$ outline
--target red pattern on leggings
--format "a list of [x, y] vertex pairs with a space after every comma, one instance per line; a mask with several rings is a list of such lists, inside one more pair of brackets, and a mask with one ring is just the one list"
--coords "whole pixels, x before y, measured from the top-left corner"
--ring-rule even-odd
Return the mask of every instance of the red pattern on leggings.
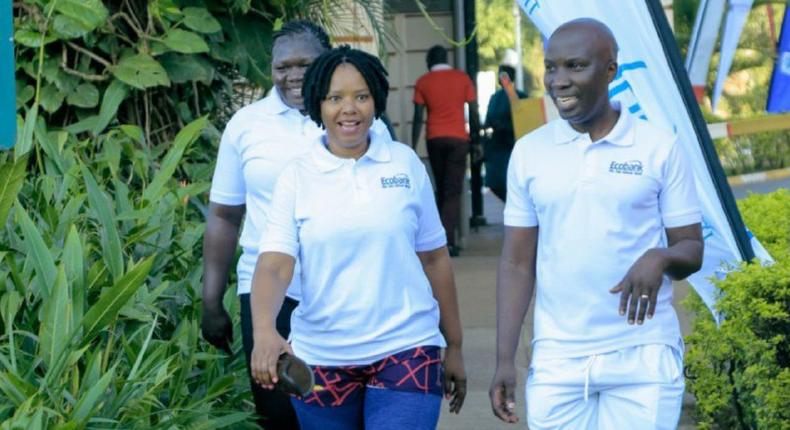
[[440, 348], [435, 346], [418, 347], [389, 356], [368, 365], [354, 366], [312, 366], [316, 383], [323, 388], [309, 394], [302, 400], [306, 403], [324, 407], [340, 406], [348, 401], [357, 400], [364, 392], [364, 387], [371, 387], [438, 395], [442, 394], [443, 371]]

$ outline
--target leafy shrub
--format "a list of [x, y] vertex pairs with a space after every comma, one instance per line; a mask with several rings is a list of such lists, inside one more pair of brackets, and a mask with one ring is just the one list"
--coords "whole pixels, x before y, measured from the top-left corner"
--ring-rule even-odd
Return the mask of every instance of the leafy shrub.
[[[201, 424], [216, 427], [246, 421], [249, 415], [238, 408], [245, 393], [240, 359], [230, 363], [208, 350], [199, 337], [200, 242], [203, 225], [198, 207], [188, 202], [207, 188], [205, 180], [183, 185], [170, 179], [183, 157], [208, 123], [200, 119], [184, 127], [163, 157], [152, 158], [130, 136], [113, 131], [98, 136], [99, 147], [88, 141], [80, 142], [66, 132], [42, 132], [38, 140], [46, 155], [13, 159], [10, 153], [2, 154], [1, 217], [6, 227], [0, 232], [0, 280], [0, 315], [2, 319], [0, 353], [0, 420], [6, 420], [4, 428], [27, 428], [35, 426], [154, 428], [167, 428]], [[140, 129], [126, 125], [128, 134], [140, 136]]]
[[[16, 50], [19, 138], [13, 152], [0, 152], [0, 429], [160, 428], [250, 428], [249, 388], [241, 353], [228, 359], [200, 339], [201, 244], [207, 196], [219, 131], [228, 115], [246, 101], [237, 99], [237, 87], [268, 86], [272, 30], [280, 20], [303, 16], [323, 21], [340, 0], [22, 0], [13, 2]], [[234, 316], [238, 313], [236, 300], [227, 300]], [[238, 335], [233, 349], [240, 350]]]
[[765, 195], [752, 195], [738, 203], [745, 222], [777, 261], [773, 265], [745, 264], [717, 284], [723, 293], [716, 306], [725, 319], [719, 328], [715, 325], [707, 309], [698, 296], [691, 294], [686, 303], [696, 315], [693, 325], [693, 333], [686, 338], [687, 351], [686, 360], [690, 375], [688, 383], [697, 400], [696, 410], [699, 417], [701, 429], [790, 429], [790, 343], [790, 215], [790, 191], [781, 190]]

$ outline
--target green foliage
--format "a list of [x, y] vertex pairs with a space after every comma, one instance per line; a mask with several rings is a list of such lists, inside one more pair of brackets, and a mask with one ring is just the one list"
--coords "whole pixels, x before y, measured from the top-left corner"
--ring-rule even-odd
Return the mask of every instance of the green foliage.
[[727, 175], [735, 175], [790, 167], [790, 131], [776, 131], [759, 133], [751, 135], [731, 138], [719, 139], [714, 142], [721, 161]]
[[681, 50], [681, 55], [685, 58], [693, 29], [696, 14], [701, 0], [673, 0], [673, 30], [675, 38]]
[[[765, 114], [765, 110], [770, 80], [776, 58], [776, 47], [770, 36], [766, 4], [771, 3], [776, 19], [775, 25], [780, 28], [786, 2], [778, 1], [756, 1], [741, 35], [730, 72], [728, 84], [725, 88], [719, 103], [720, 116], [713, 115], [707, 102], [701, 106], [709, 122], [719, 122], [736, 118], [751, 118]], [[727, 175], [734, 175], [781, 168], [790, 166], [790, 130], [784, 130], [730, 138], [718, 139], [715, 144], [723, 166]], [[673, 9], [675, 24], [675, 36], [684, 56], [690, 39], [699, 0], [675, 0]], [[713, 88], [718, 68], [719, 55], [717, 51], [712, 58], [708, 78], [708, 88]]]
[[[513, 1], [507, 0], [476, 0], [477, 32], [479, 58], [481, 71], [485, 70], [496, 71], [504, 56], [506, 49], [515, 47], [515, 19], [513, 13]], [[519, 8], [519, 17], [521, 21], [522, 35], [522, 57], [525, 70], [525, 89], [533, 95], [544, 92], [542, 80], [543, 74], [543, 47], [541, 35], [538, 30]]]
[[[306, 16], [326, 23], [325, 13], [341, 0], [152, 0], [148, 1], [72, 0], [22, 0], [14, 3], [19, 135], [14, 151], [0, 154], [0, 429], [35, 428], [81, 429], [86, 428], [248, 428], [252, 426], [249, 387], [242, 355], [227, 358], [201, 340], [199, 327], [202, 262], [201, 243], [208, 190], [219, 133], [228, 115], [246, 101], [234, 97], [235, 86], [267, 86], [272, 27], [283, 20]], [[227, 300], [232, 315], [238, 316], [238, 301]], [[238, 336], [233, 349], [241, 350]]]
[[697, 399], [696, 411], [699, 417], [701, 429], [790, 429], [790, 410], [786, 409], [790, 401], [790, 327], [790, 191], [781, 190], [767, 195], [752, 195], [738, 203], [745, 222], [777, 261], [773, 265], [745, 264], [716, 283], [723, 293], [716, 306], [725, 319], [718, 328], [700, 298], [692, 293], [686, 304], [696, 314], [692, 334], [686, 338], [687, 349], [686, 361], [691, 375], [687, 382]]
[[142, 53], [122, 58], [117, 65], [111, 69], [116, 78], [122, 82], [138, 89], [144, 89], [159, 86], [170, 86], [170, 81], [165, 70], [160, 63], [148, 54]]
[[[9, 209], [13, 215], [0, 231], [2, 255], [0, 298], [0, 374], [0, 419], [5, 429], [41, 420], [47, 426], [150, 428], [185, 427], [223, 418], [226, 427], [243, 425], [250, 415], [239, 408], [247, 388], [242, 359], [226, 360], [209, 350], [199, 337], [200, 238], [204, 227], [199, 206], [188, 203], [207, 189], [205, 173], [195, 177], [187, 176], [176, 167], [193, 157], [194, 145], [209, 124], [204, 117], [187, 125], [164, 155], [155, 155], [119, 129], [103, 133], [93, 142], [65, 133], [65, 140], [34, 161], [23, 157], [18, 163], [5, 153], [1, 170], [19, 170], [19, 164], [28, 166], [27, 174], [3, 176], [3, 200], [17, 199]], [[36, 148], [47, 138], [57, 138], [61, 132], [47, 129], [41, 122]]]

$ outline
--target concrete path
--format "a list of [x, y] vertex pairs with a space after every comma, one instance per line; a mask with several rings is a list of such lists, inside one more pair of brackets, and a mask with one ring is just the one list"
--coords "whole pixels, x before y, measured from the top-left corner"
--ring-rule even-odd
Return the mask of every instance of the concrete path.
[[740, 199], [746, 197], [751, 193], [760, 194], [766, 194], [782, 188], [786, 189], [790, 189], [790, 177], [789, 177], [767, 180], [760, 182], [745, 183], [737, 185], [732, 185], [732, 190], [736, 199]]
[[[468, 383], [468, 394], [460, 415], [450, 415], [444, 403], [439, 425], [440, 430], [526, 429], [525, 418], [524, 380], [528, 363], [527, 348], [531, 334], [531, 311], [527, 316], [517, 357], [517, 366], [519, 373], [519, 383], [517, 391], [517, 411], [521, 421], [518, 425], [509, 425], [500, 421], [492, 414], [488, 397], [488, 389], [495, 367], [496, 306], [495, 297], [496, 267], [503, 235], [502, 213], [503, 205], [491, 193], [485, 193], [484, 198], [485, 213], [488, 225], [471, 232], [467, 238], [461, 256], [453, 259], [462, 321], [464, 328], [464, 351]], [[693, 397], [687, 394], [680, 429], [689, 430], [696, 428], [690, 415], [693, 405]], [[689, 317], [676, 303], [684, 333], [688, 333]], [[687, 285], [676, 285], [676, 302], [682, 299], [688, 291]]]

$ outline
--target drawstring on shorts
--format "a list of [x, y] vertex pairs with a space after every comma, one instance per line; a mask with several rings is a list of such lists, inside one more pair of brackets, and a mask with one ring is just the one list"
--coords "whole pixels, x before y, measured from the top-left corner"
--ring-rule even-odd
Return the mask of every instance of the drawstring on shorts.
[[585, 365], [584, 375], [585, 379], [584, 388], [584, 401], [587, 402], [589, 395], [589, 382], [591, 369], [594, 363], [598, 356], [598, 355], [594, 354], [589, 357]]

